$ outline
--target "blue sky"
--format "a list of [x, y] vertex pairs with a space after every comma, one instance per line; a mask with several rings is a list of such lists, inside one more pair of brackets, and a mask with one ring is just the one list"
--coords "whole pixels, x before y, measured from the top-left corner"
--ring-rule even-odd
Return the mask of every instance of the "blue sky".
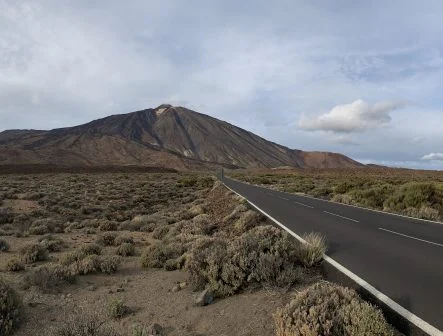
[[15, 128], [47, 129], [78, 124], [112, 114], [129, 112], [168, 103], [187, 107], [227, 121], [291, 148], [341, 152], [363, 162], [416, 168], [443, 169], [443, 25], [441, 21], [442, 1], [274, 1], [120, 1], [62, 0], [28, 1], [0, 0], [0, 130]]

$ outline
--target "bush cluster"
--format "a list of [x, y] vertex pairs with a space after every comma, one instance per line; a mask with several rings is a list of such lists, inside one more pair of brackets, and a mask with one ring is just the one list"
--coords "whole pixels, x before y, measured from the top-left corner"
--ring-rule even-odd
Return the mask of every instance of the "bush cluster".
[[355, 291], [337, 285], [324, 282], [320, 282], [313, 285], [297, 294], [289, 304], [278, 310], [274, 316], [277, 336], [310, 336], [314, 335], [337, 336], [369, 335], [390, 336], [394, 335], [393, 329], [388, 325], [380, 311], [367, 303], [361, 300]]
[[18, 326], [20, 322], [21, 316], [21, 306], [22, 304], [20, 299], [16, 293], [9, 285], [4, 282], [4, 280], [0, 279], [0, 335], [5, 336], [12, 335], [14, 331]]

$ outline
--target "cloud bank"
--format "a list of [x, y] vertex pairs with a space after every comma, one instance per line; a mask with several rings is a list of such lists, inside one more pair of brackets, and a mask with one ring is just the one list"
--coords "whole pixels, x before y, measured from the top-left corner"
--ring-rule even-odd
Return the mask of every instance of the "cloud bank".
[[391, 120], [390, 113], [395, 110], [404, 107], [405, 103], [390, 101], [376, 103], [372, 105], [360, 99], [348, 104], [334, 106], [329, 112], [322, 115], [314, 117], [308, 117], [304, 115], [299, 119], [299, 127], [305, 130], [312, 131], [327, 131], [337, 133], [344, 133], [363, 132], [372, 129], [378, 128], [389, 124]]
[[421, 159], [421, 160], [432, 161], [443, 161], [443, 153], [429, 153], [431, 154], [424, 155]]

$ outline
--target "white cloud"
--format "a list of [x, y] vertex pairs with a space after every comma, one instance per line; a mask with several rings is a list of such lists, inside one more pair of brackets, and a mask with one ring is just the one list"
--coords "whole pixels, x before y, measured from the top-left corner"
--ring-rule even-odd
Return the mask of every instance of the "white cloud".
[[313, 117], [302, 116], [299, 121], [299, 127], [305, 130], [314, 131], [328, 131], [340, 133], [363, 132], [370, 129], [374, 129], [388, 124], [391, 120], [390, 112], [405, 106], [403, 102], [388, 101], [376, 103], [372, 105], [360, 99], [348, 104], [338, 105], [331, 109], [329, 112], [319, 116]]
[[431, 154], [424, 155], [421, 159], [421, 160], [434, 161], [443, 161], [443, 153], [429, 153]]

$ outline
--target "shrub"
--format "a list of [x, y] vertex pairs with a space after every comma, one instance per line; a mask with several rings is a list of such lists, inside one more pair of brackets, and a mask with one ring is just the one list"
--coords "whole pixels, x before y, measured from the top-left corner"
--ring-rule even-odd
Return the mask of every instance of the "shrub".
[[117, 249], [116, 253], [121, 256], [133, 256], [135, 253], [135, 248], [133, 244], [127, 243], [122, 243]]
[[56, 264], [48, 265], [42, 266], [32, 271], [25, 276], [25, 283], [29, 286], [36, 286], [45, 291], [51, 291], [63, 285], [75, 283], [75, 276], [72, 271], [72, 270], [65, 266]]
[[325, 252], [326, 252], [327, 246], [325, 237], [323, 235], [316, 233], [310, 233], [302, 237], [307, 243], [301, 243], [297, 244], [296, 253], [299, 260], [307, 267], [311, 267], [321, 261]]
[[132, 237], [127, 235], [120, 235], [115, 238], [114, 244], [117, 246], [121, 245], [125, 243], [132, 244], [134, 244], [134, 241]]
[[61, 239], [49, 234], [42, 237], [38, 239], [39, 242], [41, 246], [42, 246], [50, 252], [58, 252], [62, 250], [65, 245], [64, 241]]
[[20, 322], [21, 314], [21, 301], [15, 291], [0, 278], [0, 335], [5, 336], [12, 335], [14, 331], [18, 326]]
[[175, 259], [181, 256], [185, 252], [184, 247], [176, 243], [170, 243], [168, 244], [158, 244], [150, 246], [144, 251], [141, 258], [142, 266], [149, 268], [162, 268], [167, 261], [171, 259]]
[[63, 318], [64, 323], [60, 326], [53, 328], [48, 332], [49, 336], [121, 336], [115, 330], [105, 324], [105, 320], [97, 314], [92, 314], [88, 312], [81, 310], [80, 312]]
[[292, 301], [284, 307], [279, 309], [274, 316], [277, 336], [303, 336], [322, 335], [326, 336], [341, 335], [372, 335], [389, 336], [393, 335], [392, 330], [387, 324], [380, 312], [369, 305], [363, 302], [353, 290], [325, 282], [317, 283], [298, 293]]
[[2, 239], [0, 239], [0, 252], [4, 252], [8, 251], [10, 247], [8, 243], [6, 243], [8, 242]]
[[61, 264], [67, 267], [75, 274], [81, 275], [85, 275], [98, 272], [110, 274], [116, 272], [120, 261], [118, 257], [112, 256], [101, 256], [93, 254], [89, 255], [86, 254], [81, 251], [75, 251], [69, 254], [68, 254], [61, 260]]
[[108, 316], [114, 319], [118, 319], [121, 318], [128, 313], [129, 310], [122, 300], [115, 300], [111, 301], [108, 307]]
[[112, 246], [115, 244], [115, 240], [117, 236], [117, 234], [109, 232], [103, 234], [98, 238], [97, 243], [98, 243], [105, 246]]
[[101, 223], [99, 227], [100, 231], [117, 231], [118, 227], [118, 224], [116, 222], [108, 221], [103, 221], [105, 222]]
[[103, 256], [99, 258], [99, 269], [101, 273], [111, 274], [117, 272], [119, 264], [120, 264], [120, 260], [118, 257], [112, 256]]
[[35, 263], [35, 262], [39, 261], [43, 261], [48, 259], [48, 250], [41, 245], [39, 244], [31, 244], [23, 247], [20, 251], [21, 257], [23, 262], [27, 264]]
[[47, 234], [51, 232], [50, 228], [47, 225], [43, 224], [42, 225], [34, 226], [30, 227], [29, 230], [29, 234], [34, 235], [42, 235]]
[[95, 244], [85, 244], [87, 245], [83, 245], [80, 250], [82, 254], [87, 255], [100, 255], [102, 250], [102, 249], [99, 245]]
[[168, 234], [170, 228], [167, 226], [162, 226], [155, 228], [152, 234], [152, 237], [155, 239], [161, 240], [162, 239]]
[[12, 260], [9, 260], [6, 266], [6, 269], [11, 272], [17, 272], [25, 269], [23, 262], [19, 261], [21, 260], [14, 259], [10, 259]]
[[296, 261], [294, 243], [286, 232], [270, 226], [259, 226], [234, 239], [213, 238], [209, 237], [201, 238], [195, 241], [190, 252], [187, 257], [185, 266], [189, 273], [191, 286], [196, 290], [208, 287], [218, 296], [224, 296], [231, 295], [253, 282], [261, 284], [278, 285], [289, 285], [299, 280], [301, 275], [295, 264]]

